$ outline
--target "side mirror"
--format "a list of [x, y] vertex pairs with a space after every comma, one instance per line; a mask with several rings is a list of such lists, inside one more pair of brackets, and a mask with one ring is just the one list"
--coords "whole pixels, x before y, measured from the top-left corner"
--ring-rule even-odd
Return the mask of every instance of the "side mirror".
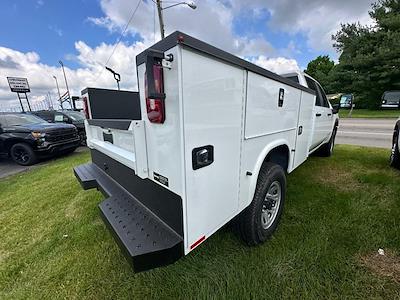
[[340, 109], [340, 104], [336, 104], [332, 105], [332, 113], [334, 114], [338, 114], [338, 113]]

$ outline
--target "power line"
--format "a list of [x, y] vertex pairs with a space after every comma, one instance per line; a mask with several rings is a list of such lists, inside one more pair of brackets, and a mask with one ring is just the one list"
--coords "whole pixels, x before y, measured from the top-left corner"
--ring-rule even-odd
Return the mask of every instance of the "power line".
[[111, 58], [115, 52], [121, 40], [129, 26], [140, 5], [142, 1], [143, 0], [138, 0], [138, 2], [129, 19], [124, 29], [120, 35], [111, 53], [103, 67], [100, 72], [98, 76], [96, 77], [95, 82], [97, 82], [97, 81], [102, 74], [104, 70], [104, 67], [107, 66]]

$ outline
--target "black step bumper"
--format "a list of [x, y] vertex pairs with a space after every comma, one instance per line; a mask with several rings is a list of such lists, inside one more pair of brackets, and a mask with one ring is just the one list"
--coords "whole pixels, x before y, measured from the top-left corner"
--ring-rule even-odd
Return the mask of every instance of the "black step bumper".
[[111, 232], [126, 257], [136, 272], [144, 271], [157, 267], [169, 264], [174, 262], [183, 256], [183, 238], [136, 198], [130, 193], [129, 193], [95, 164], [89, 163], [74, 168], [75, 175], [84, 189], [98, 188], [108, 198], [99, 204], [101, 215], [105, 223]]

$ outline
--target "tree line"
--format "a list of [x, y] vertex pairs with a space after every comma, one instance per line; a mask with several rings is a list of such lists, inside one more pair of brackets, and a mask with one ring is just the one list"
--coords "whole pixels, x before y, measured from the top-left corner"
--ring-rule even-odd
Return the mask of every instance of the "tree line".
[[333, 47], [340, 53], [337, 65], [328, 55], [319, 56], [309, 63], [305, 72], [319, 81], [327, 93], [351, 93], [355, 94], [357, 108], [378, 108], [383, 92], [389, 90], [400, 90], [400, 0], [380, 0], [371, 6], [369, 13], [374, 22], [372, 26], [364, 26], [359, 23], [342, 24], [340, 30], [332, 36]]

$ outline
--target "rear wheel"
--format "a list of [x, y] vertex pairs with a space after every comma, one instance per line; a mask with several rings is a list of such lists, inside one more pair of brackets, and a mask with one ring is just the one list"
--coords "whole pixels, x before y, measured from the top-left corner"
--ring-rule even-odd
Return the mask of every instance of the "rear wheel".
[[255, 193], [253, 200], [249, 206], [243, 211], [239, 217], [239, 227], [242, 238], [248, 245], [257, 245], [262, 243], [270, 237], [276, 229], [282, 214], [285, 200], [286, 188], [286, 178], [285, 173], [282, 167], [273, 163], [268, 162], [264, 163], [259, 175]]
[[18, 143], [14, 145], [13, 145], [10, 150], [10, 155], [13, 161], [20, 165], [27, 166], [36, 163], [37, 159], [37, 157], [32, 148], [32, 147], [27, 144], [22, 143]]
[[398, 144], [400, 133], [400, 129], [398, 128], [394, 131], [392, 147], [390, 159], [390, 165], [396, 168], [399, 168], [400, 170], [400, 150], [398, 146]]

